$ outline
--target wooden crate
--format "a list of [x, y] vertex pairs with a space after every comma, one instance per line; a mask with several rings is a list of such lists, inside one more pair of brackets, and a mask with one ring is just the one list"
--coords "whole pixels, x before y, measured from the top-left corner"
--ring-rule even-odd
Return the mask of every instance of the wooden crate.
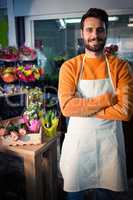
[[15, 146], [8, 146], [2, 145], [0, 149], [0, 153], [2, 151], [8, 153], [8, 154], [17, 156], [23, 160], [24, 171], [25, 179], [26, 199], [27, 200], [58, 200], [57, 194], [58, 180], [58, 173], [57, 152], [57, 142], [59, 138], [59, 134], [56, 135], [58, 136], [51, 138], [45, 138], [45, 142], [39, 145], [35, 145]]

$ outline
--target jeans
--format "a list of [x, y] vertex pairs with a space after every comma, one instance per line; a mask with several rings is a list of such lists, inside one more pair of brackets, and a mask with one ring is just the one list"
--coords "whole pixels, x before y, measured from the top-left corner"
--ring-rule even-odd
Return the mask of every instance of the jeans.
[[113, 200], [113, 198], [112, 191], [105, 189], [96, 189], [95, 192], [95, 198], [93, 199], [98, 200]]
[[[94, 192], [94, 196], [93, 200], [113, 200], [112, 193], [110, 190], [102, 189], [95, 189]], [[84, 200], [84, 194], [85, 192], [83, 191], [79, 191], [81, 192], [68, 192], [67, 195], [67, 200]]]
[[67, 200], [83, 200], [84, 198], [84, 191], [79, 191], [81, 192], [68, 192], [67, 195]]

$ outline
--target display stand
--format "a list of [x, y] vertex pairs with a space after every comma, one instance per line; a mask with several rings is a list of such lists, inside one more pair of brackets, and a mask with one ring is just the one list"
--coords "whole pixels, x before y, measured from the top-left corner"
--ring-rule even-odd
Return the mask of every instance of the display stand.
[[[13, 161], [15, 166], [15, 161], [16, 157], [22, 160], [21, 164], [24, 172], [24, 177], [25, 181], [24, 185], [26, 194], [22, 196], [26, 197], [26, 200], [57, 200], [57, 180], [58, 182], [57, 175], [57, 142], [61, 134], [55, 134], [57, 135], [51, 138], [44, 138], [43, 144], [35, 145], [23, 145], [19, 144], [19, 146], [15, 146], [5, 145], [0, 140], [0, 152], [8, 156], [15, 156]], [[37, 69], [31, 70], [33, 66], [28, 66], [29, 74], [27, 73], [24, 77], [28, 79], [22, 79], [22, 73], [20, 79], [19, 73], [16, 75], [18, 69], [18, 65], [20, 65], [20, 72], [28, 69], [22, 68], [21, 63], [25, 68], [25, 64], [31, 65], [37, 63], [35, 52], [28, 48], [24, 49], [29, 51], [33, 54], [29, 58], [22, 56], [17, 60], [9, 59], [0, 59], [1, 63], [0, 62], [1, 67], [0, 71], [1, 83], [2, 88], [7, 83], [8, 87], [11, 83], [16, 86], [18, 84], [19, 86], [23, 85], [31, 87], [38, 85], [40, 87], [45, 85], [41, 85], [41, 71]], [[0, 112], [0, 117], [2, 124], [4, 120], [9, 120], [15, 117], [20, 117], [23, 113], [24, 110], [27, 106], [27, 98], [23, 98], [25, 99], [22, 106], [21, 106], [20, 102], [22, 95], [21, 91], [19, 91], [19, 94], [13, 90], [13, 94], [9, 95], [3, 92], [3, 88], [2, 89], [1, 104], [0, 103], [1, 108], [5, 108]], [[12, 101], [16, 106], [18, 102], [20, 105], [20, 112], [18, 107], [12, 106]], [[29, 82], [28, 76], [29, 78], [31, 71], [33, 76], [34, 80], [31, 78]], [[19, 186], [19, 181], [14, 183]], [[5, 185], [4, 187], [5, 191], [7, 189]], [[15, 181], [12, 178], [11, 182]], [[40, 79], [36, 78], [36, 77], [40, 77]], [[43, 135], [45, 133], [41, 132]]]
[[0, 151], [0, 152], [4, 152], [10, 154], [8, 155], [12, 155], [17, 156], [23, 160], [24, 169], [25, 181], [26, 196], [26, 200], [57, 200], [57, 186], [58, 180], [57, 171], [58, 173], [57, 166], [57, 142], [60, 136], [60, 134], [56, 134], [58, 135], [54, 137], [50, 139], [50, 138], [45, 139], [45, 140], [42, 144], [38, 145], [29, 145], [13, 147], [14, 146], [1, 146]]

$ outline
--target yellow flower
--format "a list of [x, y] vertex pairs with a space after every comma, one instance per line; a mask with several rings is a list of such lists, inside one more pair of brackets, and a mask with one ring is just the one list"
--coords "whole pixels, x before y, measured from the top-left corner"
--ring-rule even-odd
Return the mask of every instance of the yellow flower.
[[28, 76], [32, 74], [32, 70], [25, 70], [24, 73], [27, 77]]
[[39, 72], [34, 72], [34, 76], [37, 80], [38, 78], [39, 80], [40, 76]]

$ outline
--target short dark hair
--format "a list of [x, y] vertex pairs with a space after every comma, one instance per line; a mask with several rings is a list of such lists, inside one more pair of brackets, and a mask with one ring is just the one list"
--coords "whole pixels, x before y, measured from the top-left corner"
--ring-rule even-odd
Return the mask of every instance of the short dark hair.
[[82, 16], [81, 20], [80, 27], [83, 31], [84, 23], [85, 19], [89, 17], [92, 17], [97, 18], [101, 20], [105, 23], [106, 29], [107, 31], [108, 27], [108, 15], [105, 10], [104, 10], [97, 8], [91, 8]]

